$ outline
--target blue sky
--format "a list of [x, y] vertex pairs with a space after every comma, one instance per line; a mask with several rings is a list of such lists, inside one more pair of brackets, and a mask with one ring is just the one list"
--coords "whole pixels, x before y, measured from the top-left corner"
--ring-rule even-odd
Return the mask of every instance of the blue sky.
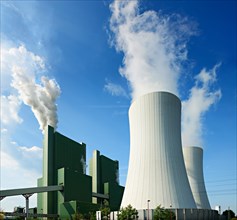
[[[156, 90], [163, 90], [172, 92], [179, 96], [183, 104], [182, 126], [183, 145], [201, 145], [204, 150], [204, 172], [207, 190], [211, 206], [222, 205], [222, 212], [229, 207], [236, 212], [237, 191], [236, 186], [236, 38], [236, 1], [144, 1], [121, 5], [105, 1], [1, 1], [1, 176], [0, 185], [2, 189], [36, 186], [36, 178], [41, 177], [42, 163], [42, 130], [47, 122], [57, 126], [57, 131], [79, 142], [87, 143], [87, 164], [92, 154], [92, 150], [97, 149], [103, 154], [120, 162], [120, 183], [125, 186], [129, 155], [129, 134], [128, 111], [131, 101], [144, 93]], [[11, 211], [17, 205], [24, 206], [24, 197], [15, 197], [2, 200], [0, 208]], [[37, 205], [35, 196], [30, 199], [30, 206]]]

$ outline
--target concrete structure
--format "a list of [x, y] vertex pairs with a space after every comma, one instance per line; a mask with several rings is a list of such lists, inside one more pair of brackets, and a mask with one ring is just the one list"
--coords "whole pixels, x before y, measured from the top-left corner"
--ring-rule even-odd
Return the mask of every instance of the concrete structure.
[[181, 139], [181, 101], [174, 95], [167, 92], [153, 92], [140, 97], [132, 103], [129, 112], [130, 136], [130, 152], [129, 165], [126, 185], [122, 202], [121, 207], [125, 207], [130, 204], [137, 209], [147, 209], [149, 204], [150, 209], [154, 209], [160, 204], [166, 208], [197, 208], [192, 194], [187, 175], [183, 158]]
[[[93, 176], [86, 175], [86, 145], [83, 143], [78, 143], [66, 137], [59, 133], [54, 131], [54, 128], [49, 126], [45, 132], [43, 155], [43, 177], [38, 180], [38, 187], [58, 185], [63, 185], [63, 192], [49, 192], [39, 193], [37, 199], [37, 212], [40, 214], [58, 214], [61, 219], [69, 219], [74, 214], [78, 212], [81, 213], [86, 213], [98, 210], [101, 205], [101, 201], [106, 198], [110, 204], [110, 195], [113, 199], [111, 208], [112, 210], [119, 209], [120, 204], [123, 193], [123, 188], [117, 182], [118, 162], [101, 155], [98, 163], [101, 166], [95, 167], [90, 167], [91, 170], [96, 173], [100, 173], [100, 175], [91, 175]], [[104, 189], [100, 188], [95, 192], [93, 192], [92, 187], [96, 182]], [[92, 203], [92, 197], [99, 198], [99, 202]], [[110, 169], [112, 165], [115, 169]], [[96, 151], [98, 156], [100, 154]]]
[[183, 150], [184, 159], [187, 173], [191, 189], [198, 209], [211, 209], [206, 191], [203, 172], [203, 149], [199, 147], [196, 147], [192, 146], [190, 147], [184, 147]]

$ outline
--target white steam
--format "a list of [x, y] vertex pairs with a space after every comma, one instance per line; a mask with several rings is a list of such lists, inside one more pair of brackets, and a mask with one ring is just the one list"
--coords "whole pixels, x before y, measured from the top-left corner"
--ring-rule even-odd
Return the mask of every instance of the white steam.
[[82, 156], [80, 160], [81, 164], [82, 164], [82, 168], [83, 174], [86, 174], [86, 169], [87, 167], [86, 162], [83, 156]]
[[[180, 82], [182, 79], [183, 65], [187, 59], [187, 43], [190, 37], [197, 34], [197, 24], [188, 20], [189, 19], [176, 14], [168, 15], [164, 15], [160, 12], [151, 11], [140, 12], [138, 0], [132, 1], [114, 1], [110, 6], [112, 14], [110, 20], [110, 28], [112, 32], [112, 43], [116, 50], [124, 54], [123, 63], [119, 70], [120, 74], [128, 80], [130, 86], [132, 99], [153, 91], [165, 91], [170, 92], [179, 96]], [[209, 110], [211, 106], [221, 98], [221, 90], [214, 91], [212, 87], [216, 80], [216, 70], [220, 65], [216, 65], [212, 70], [208, 71], [204, 68], [195, 78], [195, 85], [190, 91], [189, 99], [183, 102], [182, 126], [183, 130], [182, 136], [184, 145], [202, 145], [203, 123], [204, 114]]]
[[56, 128], [58, 120], [57, 119], [57, 107], [55, 102], [57, 98], [60, 94], [60, 89], [56, 81], [45, 76], [42, 76], [42, 74], [45, 70], [45, 64], [43, 58], [29, 51], [23, 45], [17, 48], [4, 49], [3, 53], [3, 62], [5, 59], [5, 65], [4, 69], [11, 74], [12, 79], [11, 86], [17, 90], [19, 98], [22, 102], [30, 107], [35, 116], [38, 121], [41, 130], [43, 131], [48, 124]]
[[182, 102], [182, 134], [183, 146], [193, 146], [195, 145], [202, 146], [203, 142], [202, 140], [203, 128], [203, 119], [204, 115], [210, 108], [214, 104], [220, 100], [221, 96], [221, 90], [213, 90], [212, 87], [213, 84], [216, 80], [216, 72], [220, 64], [214, 66], [211, 70], [208, 71], [204, 68], [195, 78], [195, 85], [190, 91], [189, 99]]
[[123, 65], [120, 69], [120, 74], [128, 80], [132, 91], [132, 97], [133, 99], [147, 93], [155, 91], [167, 91], [178, 95], [178, 83], [181, 71], [181, 63], [187, 59], [187, 54], [186, 43], [190, 36], [195, 34], [191, 24], [186, 20], [188, 19], [177, 15], [164, 16], [154, 11], [146, 11], [142, 13], [139, 12], [139, 8], [138, 1], [115, 1], [110, 6], [112, 13], [110, 21], [110, 28], [114, 35], [112, 42], [117, 50], [124, 53]]

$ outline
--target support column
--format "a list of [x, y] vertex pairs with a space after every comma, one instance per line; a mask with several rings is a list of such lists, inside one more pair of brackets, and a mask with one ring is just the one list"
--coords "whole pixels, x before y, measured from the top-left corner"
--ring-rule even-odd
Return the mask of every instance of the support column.
[[34, 194], [24, 194], [21, 196], [24, 196], [26, 200], [26, 209], [25, 213], [26, 211], [26, 215], [25, 219], [27, 219], [29, 216], [29, 197], [30, 197]]

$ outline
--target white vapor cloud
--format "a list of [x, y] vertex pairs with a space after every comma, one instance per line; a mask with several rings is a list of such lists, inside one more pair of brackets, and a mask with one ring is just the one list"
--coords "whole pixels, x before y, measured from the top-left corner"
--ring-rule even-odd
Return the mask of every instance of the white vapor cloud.
[[194, 87], [190, 90], [190, 94], [188, 100], [184, 100], [182, 103], [182, 136], [183, 146], [202, 146], [203, 144], [202, 136], [203, 132], [203, 118], [205, 113], [209, 110], [211, 106], [219, 101], [222, 95], [220, 89], [214, 90], [212, 87], [216, 80], [216, 72], [220, 65], [221, 64], [217, 64], [210, 70], [202, 69], [200, 73], [195, 77], [195, 83]]
[[[43, 131], [48, 124], [56, 128], [58, 120], [57, 119], [57, 109], [56, 100], [60, 94], [60, 87], [54, 79], [49, 79], [47, 76], [41, 75], [46, 71], [45, 62], [43, 58], [27, 50], [24, 45], [22, 45], [18, 47], [7, 48], [9, 49], [3, 48], [1, 53], [2, 57], [3, 71], [6, 71], [6, 73], [11, 74], [12, 79], [11, 83], [11, 87], [17, 90], [18, 94], [18, 99], [30, 107], [35, 116], [38, 121], [41, 130]], [[3, 108], [9, 108], [9, 106], [3, 106]]]
[[108, 81], [104, 87], [104, 90], [110, 93], [111, 95], [116, 96], [120, 96], [128, 98], [128, 96], [125, 90], [121, 85], [109, 82]]
[[131, 94], [133, 99], [147, 93], [155, 91], [167, 91], [179, 95], [178, 87], [178, 83], [182, 69], [181, 66], [182, 62], [187, 61], [187, 51], [186, 44], [191, 35], [196, 35], [195, 24], [187, 20], [187, 18], [174, 14], [166, 16], [151, 10], [140, 13], [138, 1], [114, 1], [110, 6], [112, 14], [110, 21], [110, 28], [113, 34], [112, 42], [118, 52], [119, 51], [124, 53], [123, 65], [119, 70], [120, 74], [127, 79], [131, 88]]
[[[118, 52], [124, 53], [123, 64], [119, 70], [120, 74], [128, 80], [131, 91], [131, 95], [133, 100], [142, 95], [150, 92], [159, 91], [166, 91], [174, 94], [180, 96], [181, 87], [184, 82], [180, 81], [184, 78], [184, 65], [188, 60], [188, 53], [187, 44], [191, 36], [198, 35], [197, 24], [186, 17], [183, 17], [177, 14], [164, 15], [161, 11], [157, 12], [151, 10], [147, 11], [141, 12], [139, 6], [139, 1], [136, 0], [132, 1], [115, 1], [109, 6], [112, 13], [110, 20], [110, 29], [112, 33], [112, 44]], [[204, 68], [195, 78], [195, 85], [190, 91], [189, 99], [182, 102], [183, 106], [182, 119], [182, 136], [184, 145], [202, 145], [203, 123], [204, 114], [210, 109], [210, 107], [221, 99], [221, 91], [212, 88], [216, 80], [216, 71], [220, 64], [218, 64], [212, 69], [208, 71]]]

